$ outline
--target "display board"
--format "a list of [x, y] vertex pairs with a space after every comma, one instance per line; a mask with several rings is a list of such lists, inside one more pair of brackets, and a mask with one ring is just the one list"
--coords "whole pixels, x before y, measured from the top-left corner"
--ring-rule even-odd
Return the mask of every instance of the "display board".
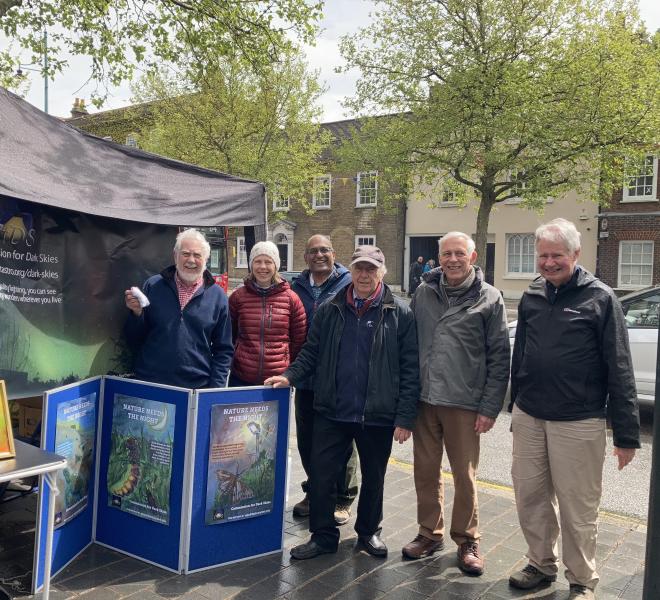
[[187, 443], [192, 390], [106, 376], [104, 384], [99, 459], [96, 528], [96, 542], [170, 570], [181, 572], [181, 540], [183, 533], [182, 507], [184, 498], [187, 458]]
[[[55, 515], [51, 516], [54, 520], [52, 572], [53, 576], [61, 570], [93, 541], [93, 521], [95, 490], [95, 469], [97, 433], [102, 377], [97, 377], [48, 391], [44, 395], [42, 427], [42, 449], [61, 455], [67, 459], [67, 467], [56, 474]], [[40, 590], [43, 584], [47, 527], [44, 521], [48, 512], [48, 493], [53, 492], [45, 478], [39, 493], [33, 581], [33, 590]]]
[[[47, 392], [44, 397], [43, 448], [67, 458], [67, 468], [56, 477], [52, 574], [57, 574], [93, 541], [168, 570], [187, 573], [282, 550], [286, 491], [290, 388], [252, 387], [197, 391], [115, 377], [102, 377], [84, 381]], [[42, 588], [44, 573], [48, 485], [45, 481], [39, 501], [33, 591]]]
[[196, 390], [195, 397], [194, 449], [190, 499], [186, 511], [189, 516], [187, 540], [187, 561], [183, 572], [191, 572], [280, 550], [283, 544], [283, 520], [287, 479], [287, 454], [290, 388], [259, 387], [214, 390]]

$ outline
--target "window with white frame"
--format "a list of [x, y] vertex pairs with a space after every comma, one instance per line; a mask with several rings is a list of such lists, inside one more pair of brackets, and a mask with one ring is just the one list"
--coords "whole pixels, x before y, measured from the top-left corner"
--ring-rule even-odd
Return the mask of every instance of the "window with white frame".
[[507, 234], [506, 253], [507, 274], [512, 275], [526, 275], [535, 274], [536, 270], [535, 263], [535, 243], [534, 234]]
[[288, 211], [290, 207], [290, 196], [286, 196], [276, 191], [273, 194], [272, 211]]
[[457, 204], [457, 196], [456, 191], [446, 186], [441, 189], [440, 195], [440, 206], [453, 206]]
[[357, 177], [356, 206], [359, 207], [372, 207], [377, 205], [378, 171], [370, 171], [368, 172], [358, 172]]
[[355, 247], [366, 245], [376, 246], [376, 235], [355, 235]]
[[624, 180], [623, 201], [651, 201], [656, 200], [658, 165], [658, 158], [652, 155], [647, 155], [640, 161], [626, 161]]
[[218, 249], [211, 249], [209, 261], [209, 266], [211, 270], [215, 271], [219, 268], [220, 252]]
[[313, 183], [313, 188], [312, 207], [315, 209], [327, 209], [331, 208], [331, 175], [323, 175], [321, 176], [315, 176]]
[[619, 248], [619, 274], [618, 279], [620, 287], [638, 288], [652, 285], [654, 242], [650, 241], [621, 241]]
[[138, 143], [136, 134], [130, 133], [132, 134], [127, 135], [126, 139], [125, 144], [126, 145], [130, 147], [136, 148], [138, 147]]
[[237, 250], [236, 255], [236, 268], [248, 268], [248, 259], [246, 249], [245, 240], [245, 236], [237, 236], [236, 241], [236, 246]]

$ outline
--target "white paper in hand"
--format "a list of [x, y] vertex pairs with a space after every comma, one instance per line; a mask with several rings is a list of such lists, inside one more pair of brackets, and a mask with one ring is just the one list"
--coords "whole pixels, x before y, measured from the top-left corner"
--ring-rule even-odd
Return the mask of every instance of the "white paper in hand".
[[144, 308], [150, 305], [149, 299], [138, 287], [134, 286], [130, 288], [130, 290], [133, 296], [137, 299], [139, 303], [141, 308]]

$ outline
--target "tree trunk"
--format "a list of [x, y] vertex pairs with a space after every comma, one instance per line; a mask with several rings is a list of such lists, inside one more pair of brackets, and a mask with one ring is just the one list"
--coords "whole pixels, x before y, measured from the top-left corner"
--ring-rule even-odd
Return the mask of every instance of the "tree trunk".
[[475, 241], [477, 256], [476, 264], [480, 266], [485, 271], [486, 264], [487, 244], [487, 240], [489, 220], [490, 215], [494, 202], [492, 198], [492, 191], [488, 189], [483, 189], [482, 195], [477, 215], [477, 221]]

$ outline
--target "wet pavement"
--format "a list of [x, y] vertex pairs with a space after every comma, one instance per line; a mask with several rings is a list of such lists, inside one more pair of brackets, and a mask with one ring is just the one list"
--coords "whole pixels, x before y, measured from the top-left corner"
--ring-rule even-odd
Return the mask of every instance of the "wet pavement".
[[[467, 577], [457, 568], [455, 547], [449, 539], [444, 550], [426, 559], [410, 561], [402, 559], [401, 548], [417, 534], [414, 484], [412, 466], [395, 460], [391, 461], [386, 480], [383, 537], [389, 548], [388, 559], [374, 558], [357, 548], [353, 526], [355, 515], [341, 529], [341, 541], [338, 553], [304, 561], [290, 560], [289, 547], [308, 540], [307, 519], [295, 519], [291, 513], [292, 505], [301, 498], [299, 483], [304, 475], [291, 437], [290, 493], [285, 522], [284, 550], [264, 557], [244, 561], [185, 576], [169, 572], [98, 545], [92, 545], [53, 579], [50, 597], [54, 600], [82, 599], [113, 600], [128, 598], [137, 600], [168, 599], [194, 600], [255, 599], [321, 600], [326, 598], [371, 600], [388, 599], [500, 600], [514, 598], [532, 598], [546, 600], [565, 600], [568, 596], [568, 585], [562, 574], [556, 583], [532, 594], [511, 589], [508, 585], [508, 574], [526, 565], [524, 540], [519, 528], [512, 491], [506, 487], [481, 483], [479, 487], [482, 551], [485, 557], [485, 574], [480, 577]], [[601, 515], [598, 543], [598, 565], [601, 581], [596, 593], [599, 600], [621, 599], [641, 600], [644, 572], [646, 525], [642, 520], [607, 513]], [[0, 583], [14, 598], [29, 599], [36, 501], [33, 496], [0, 505]], [[446, 475], [447, 512], [451, 511], [453, 492], [451, 477]]]

